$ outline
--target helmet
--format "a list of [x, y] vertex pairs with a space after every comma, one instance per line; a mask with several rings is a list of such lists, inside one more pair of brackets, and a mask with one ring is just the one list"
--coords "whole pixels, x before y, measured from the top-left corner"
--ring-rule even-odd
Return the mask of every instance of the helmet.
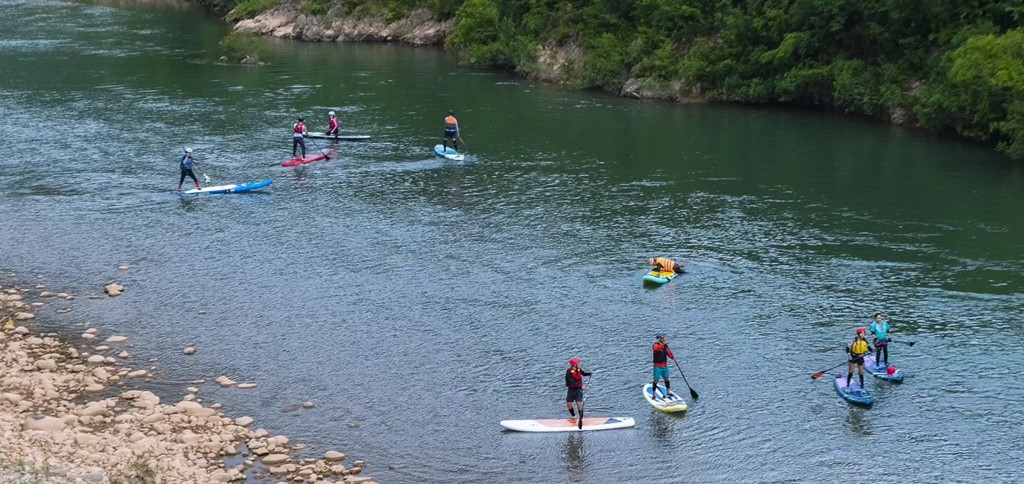
[[656, 339], [660, 339], [666, 337], [667, 335], [667, 333], [663, 331], [660, 331], [655, 334]]
[[192, 153], [193, 151], [193, 149], [191, 148], [185, 148], [185, 153]]
[[576, 357], [574, 357], [569, 360], [570, 366], [575, 366], [579, 365], [581, 361], [580, 358]]
[[331, 110], [333, 111], [329, 111], [329, 116], [336, 116], [335, 111]]
[[296, 119], [300, 122], [302, 122], [305, 120], [301, 117], [299, 117]]
[[455, 111], [453, 109], [449, 109], [448, 112], [449, 115], [454, 115]]
[[864, 334], [866, 333], [866, 329], [863, 327], [859, 327], [856, 331], [857, 334]]

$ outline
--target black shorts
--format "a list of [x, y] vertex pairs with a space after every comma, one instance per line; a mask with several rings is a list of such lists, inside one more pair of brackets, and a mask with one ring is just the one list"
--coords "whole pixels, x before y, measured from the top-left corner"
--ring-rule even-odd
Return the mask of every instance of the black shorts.
[[583, 389], [574, 389], [570, 388], [567, 389], [566, 402], [581, 401], [583, 400]]
[[457, 135], [456, 131], [452, 130], [445, 130], [444, 135], [445, 139], [454, 139], [458, 136]]
[[851, 356], [849, 360], [849, 363], [851, 363], [863, 366], [864, 364], [864, 355], [863, 355], [855, 357]]

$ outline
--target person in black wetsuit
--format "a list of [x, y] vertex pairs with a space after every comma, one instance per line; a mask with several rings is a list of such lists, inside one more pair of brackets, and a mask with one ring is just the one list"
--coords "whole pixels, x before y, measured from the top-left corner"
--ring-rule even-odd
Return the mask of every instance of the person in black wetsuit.
[[190, 177], [194, 181], [196, 189], [200, 189], [200, 184], [192, 169], [194, 163], [199, 163], [192, 156], [193, 149], [189, 148], [185, 148], [185, 153], [179, 163], [181, 171], [178, 188], [181, 192], [183, 183], [186, 177]]

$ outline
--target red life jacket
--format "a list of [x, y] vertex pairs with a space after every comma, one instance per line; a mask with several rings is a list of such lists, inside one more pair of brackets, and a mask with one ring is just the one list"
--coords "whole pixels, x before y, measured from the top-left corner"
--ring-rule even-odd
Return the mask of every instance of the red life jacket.
[[294, 125], [293, 132], [293, 133], [297, 135], [301, 135], [305, 133], [305, 128], [304, 123], [300, 122], [298, 122]]
[[330, 119], [329, 128], [332, 131], [338, 128], [339, 128], [339, 123], [336, 117]]

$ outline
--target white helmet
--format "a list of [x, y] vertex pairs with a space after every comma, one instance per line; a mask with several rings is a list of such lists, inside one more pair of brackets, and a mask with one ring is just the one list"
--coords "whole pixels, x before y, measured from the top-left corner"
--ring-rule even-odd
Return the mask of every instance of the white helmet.
[[333, 111], [329, 111], [329, 115], [331, 116], [335, 116], [335, 112], [332, 110]]
[[192, 153], [193, 151], [193, 149], [191, 148], [185, 148], [185, 152], [188, 153]]

